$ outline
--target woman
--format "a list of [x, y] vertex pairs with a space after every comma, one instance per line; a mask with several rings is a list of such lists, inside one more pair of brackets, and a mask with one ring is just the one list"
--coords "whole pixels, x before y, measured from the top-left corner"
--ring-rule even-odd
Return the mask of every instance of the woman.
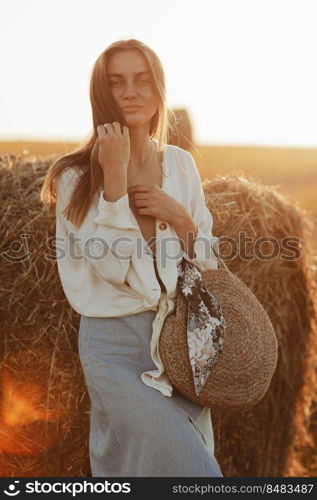
[[[191, 154], [179, 147], [167, 144], [167, 130], [170, 125], [165, 100], [165, 78], [160, 60], [150, 48], [138, 40], [131, 39], [114, 42], [97, 59], [91, 76], [90, 93], [93, 115], [94, 131], [88, 144], [79, 150], [58, 160], [49, 170], [42, 189], [42, 200], [56, 201], [56, 228], [59, 272], [64, 291], [71, 306], [81, 315], [78, 342], [80, 358], [91, 402], [89, 449], [92, 475], [112, 477], [189, 476], [223, 477], [215, 456], [210, 409], [200, 407], [173, 388], [167, 377], [158, 352], [158, 339], [165, 317], [175, 311], [177, 275], [177, 266], [183, 256], [202, 269], [217, 269], [217, 260], [210, 250], [212, 217], [206, 205], [199, 174]], [[207, 242], [209, 256], [201, 244]]]

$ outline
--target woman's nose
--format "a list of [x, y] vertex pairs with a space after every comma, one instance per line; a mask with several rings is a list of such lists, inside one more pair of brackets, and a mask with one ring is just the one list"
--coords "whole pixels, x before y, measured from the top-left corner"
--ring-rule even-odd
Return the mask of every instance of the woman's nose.
[[135, 85], [132, 82], [131, 84], [127, 84], [124, 86], [123, 93], [124, 96], [128, 96], [135, 95], [137, 93]]

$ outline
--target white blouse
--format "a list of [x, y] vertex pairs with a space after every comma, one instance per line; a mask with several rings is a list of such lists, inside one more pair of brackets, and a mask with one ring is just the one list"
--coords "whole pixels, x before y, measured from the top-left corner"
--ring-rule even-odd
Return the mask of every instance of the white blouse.
[[[103, 190], [96, 194], [81, 226], [78, 230], [62, 213], [70, 198], [78, 175], [76, 170], [72, 168], [65, 170], [56, 183], [56, 245], [57, 265], [63, 289], [69, 304], [80, 315], [96, 317], [116, 317], [139, 313], [148, 310], [158, 311], [153, 322], [153, 331], [150, 345], [151, 355], [156, 369], [141, 373], [142, 382], [158, 390], [166, 396], [171, 396], [173, 388], [165, 372], [158, 350], [158, 341], [165, 317], [175, 311], [177, 287], [177, 265], [183, 257], [196, 265], [200, 270], [217, 269], [218, 265], [213, 249], [214, 244], [219, 250], [218, 239], [212, 235], [213, 218], [206, 204], [199, 174], [192, 155], [188, 152], [174, 145], [165, 145], [163, 157], [163, 173], [162, 190], [186, 207], [198, 228], [198, 232], [194, 244], [194, 258], [192, 259], [182, 250], [178, 236], [172, 224], [156, 219], [156, 262], [159, 275], [167, 290], [163, 292], [155, 272], [153, 254], [143, 236], [135, 216], [130, 208], [128, 192], [116, 201], [106, 201], [103, 196]], [[214, 442], [210, 408], [204, 407], [195, 422], [198, 431], [213, 454]]]

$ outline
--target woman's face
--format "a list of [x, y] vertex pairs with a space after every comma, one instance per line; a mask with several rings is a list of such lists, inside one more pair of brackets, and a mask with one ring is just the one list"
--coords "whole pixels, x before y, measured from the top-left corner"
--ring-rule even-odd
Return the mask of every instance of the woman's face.
[[[145, 60], [138, 50], [130, 50], [128, 51], [121, 51], [112, 55], [108, 63], [108, 70], [110, 90], [115, 100], [125, 117], [128, 127], [137, 127], [150, 121], [157, 109], [157, 99], [154, 90], [154, 83], [150, 72], [149, 71]], [[128, 106], [138, 106], [133, 110], [123, 109]]]

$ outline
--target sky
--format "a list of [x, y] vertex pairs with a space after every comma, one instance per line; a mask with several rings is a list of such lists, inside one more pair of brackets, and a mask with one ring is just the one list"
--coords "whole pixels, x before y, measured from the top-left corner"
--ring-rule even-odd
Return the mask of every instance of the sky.
[[0, 140], [81, 140], [91, 132], [92, 120], [89, 96], [89, 78], [95, 60], [110, 43], [121, 38], [136, 38], [147, 44], [157, 53], [164, 67], [167, 85], [167, 104], [173, 108], [187, 108], [193, 128], [193, 140], [200, 144], [317, 147], [317, 68], [316, 59], [317, 37], [316, 22], [317, 0], [166, 0], [155, 2], [141, 0], [0, 0]]

